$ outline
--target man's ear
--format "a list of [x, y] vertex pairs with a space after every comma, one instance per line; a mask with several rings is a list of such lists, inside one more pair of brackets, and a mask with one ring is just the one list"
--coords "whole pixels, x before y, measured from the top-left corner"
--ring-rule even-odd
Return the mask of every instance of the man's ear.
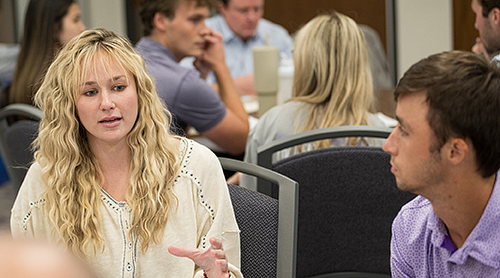
[[490, 11], [489, 17], [490, 15], [492, 22], [493, 24], [494, 22], [495, 26], [496, 26], [500, 27], [500, 9], [496, 7]]
[[158, 29], [160, 31], [165, 31], [170, 21], [163, 13], [158, 12], [154, 14], [153, 22], [154, 28]]
[[445, 152], [446, 150], [445, 156], [452, 164], [457, 165], [464, 161], [469, 153], [470, 152], [470, 148], [466, 141], [464, 139], [460, 138], [451, 138], [447, 144], [446, 145]]
[[219, 13], [220, 13], [224, 16], [225, 11], [226, 13], [226, 8], [227, 8], [223, 2], [221, 1], [217, 1], [217, 6]]

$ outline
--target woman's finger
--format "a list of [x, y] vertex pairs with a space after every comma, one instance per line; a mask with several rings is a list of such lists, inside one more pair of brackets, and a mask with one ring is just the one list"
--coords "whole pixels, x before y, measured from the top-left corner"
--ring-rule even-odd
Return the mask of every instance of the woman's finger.
[[212, 247], [212, 248], [217, 249], [222, 249], [222, 241], [220, 239], [213, 237], [211, 238], [209, 239], [211, 240], [209, 240]]

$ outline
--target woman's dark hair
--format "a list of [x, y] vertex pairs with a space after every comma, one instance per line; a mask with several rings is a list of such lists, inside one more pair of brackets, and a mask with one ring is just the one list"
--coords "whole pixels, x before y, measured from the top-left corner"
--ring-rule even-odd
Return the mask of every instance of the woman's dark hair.
[[8, 103], [23, 103], [32, 104], [32, 98], [39, 86], [47, 69], [61, 45], [58, 40], [58, 36], [62, 29], [62, 19], [67, 13], [71, 4], [76, 2], [73, 0], [31, 0], [28, 7], [25, 17], [24, 30], [20, 53], [17, 62], [17, 67], [12, 82], [8, 91]]

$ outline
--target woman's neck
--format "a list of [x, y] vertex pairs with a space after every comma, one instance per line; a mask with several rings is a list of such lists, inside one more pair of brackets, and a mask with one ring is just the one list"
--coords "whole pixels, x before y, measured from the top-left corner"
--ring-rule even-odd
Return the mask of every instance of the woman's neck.
[[129, 146], [117, 145], [91, 145], [91, 149], [98, 162], [103, 175], [104, 180], [100, 182], [101, 187], [111, 196], [117, 201], [126, 201], [126, 193], [128, 189], [130, 176], [131, 152]]

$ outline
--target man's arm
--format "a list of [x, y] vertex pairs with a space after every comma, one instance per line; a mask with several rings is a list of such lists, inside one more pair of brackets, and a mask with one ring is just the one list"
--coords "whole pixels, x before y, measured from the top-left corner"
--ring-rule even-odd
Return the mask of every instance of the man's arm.
[[244, 152], [249, 130], [248, 115], [245, 110], [233, 80], [225, 62], [222, 38], [220, 34], [210, 31], [205, 37], [207, 46], [202, 55], [197, 60], [197, 69], [203, 73], [208, 69], [213, 71], [216, 77], [219, 90], [219, 94], [222, 101], [225, 105], [227, 109], [226, 114], [222, 121], [212, 128], [202, 134], [232, 154], [240, 154]]
[[[254, 96], [257, 95], [257, 94], [254, 87], [254, 74], [249, 74], [240, 76], [233, 78], [236, 88], [240, 96], [246, 95], [250, 95]], [[219, 92], [219, 87], [217, 83], [212, 83], [211, 85], [213, 89], [217, 92]]]

